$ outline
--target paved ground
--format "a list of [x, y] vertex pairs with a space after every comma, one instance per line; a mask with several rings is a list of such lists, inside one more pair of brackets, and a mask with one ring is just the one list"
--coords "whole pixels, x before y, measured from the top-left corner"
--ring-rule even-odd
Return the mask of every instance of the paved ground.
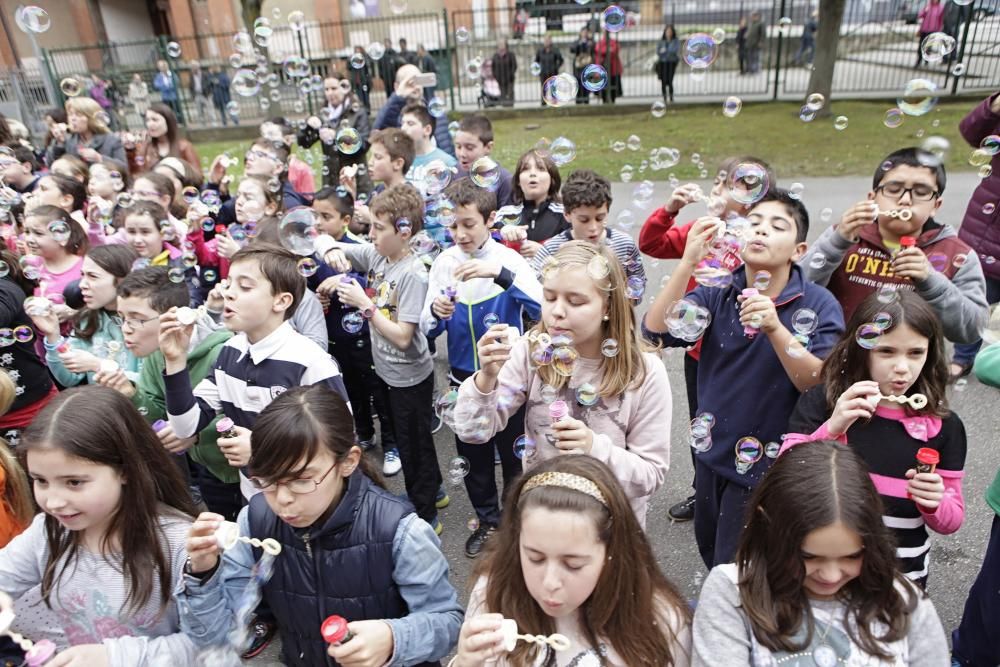
[[[967, 387], [950, 395], [953, 408], [965, 422], [969, 441], [965, 480], [966, 518], [962, 529], [953, 535], [935, 537], [931, 555], [929, 591], [947, 632], [959, 623], [967, 591], [980, 567], [993, 514], [982, 498], [1000, 463], [995, 444], [1000, 438], [1000, 425], [995, 418], [998, 392], [970, 379]], [[692, 472], [688, 448], [686, 406], [681, 351], [675, 350], [663, 354], [673, 392], [673, 424], [670, 435], [672, 466], [665, 484], [651, 501], [646, 529], [664, 572], [691, 598], [696, 597], [706, 571], [698, 555], [690, 523], [672, 524], [665, 513], [671, 504], [687, 496]], [[837, 219], [841, 211], [864, 196], [870, 187], [870, 180], [862, 178], [803, 179], [803, 200], [808, 206], [812, 221], [810, 240], [815, 239], [827, 225], [820, 222], [820, 212], [829, 206]], [[473, 562], [464, 556], [464, 543], [469, 534], [466, 522], [474, 516], [462, 487], [448, 487], [453, 503], [439, 515], [446, 528], [442, 537], [443, 549], [452, 567], [452, 582], [462, 590], [460, 597], [467, 600], [467, 579]], [[979, 180], [972, 173], [951, 174], [939, 220], [954, 223], [960, 220], [970, 195]], [[671, 271], [675, 262], [646, 260], [650, 291]], [[435, 436], [442, 468], [455, 454], [453, 435], [445, 428]], [[611, 218], [629, 202], [634, 183], [614, 185], [615, 202]], [[267, 665], [278, 663], [276, 646], [249, 664]], [[653, 202], [665, 202], [669, 190], [666, 183], [657, 184]], [[393, 491], [403, 491], [401, 475], [390, 480]], [[438, 380], [441, 387], [446, 369], [444, 361], [438, 360]], [[701, 215], [705, 209], [694, 206], [691, 213]]]

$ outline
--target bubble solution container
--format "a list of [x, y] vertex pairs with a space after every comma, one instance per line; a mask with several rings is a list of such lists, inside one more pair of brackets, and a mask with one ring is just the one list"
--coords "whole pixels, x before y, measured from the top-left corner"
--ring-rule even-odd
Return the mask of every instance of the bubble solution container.
[[71, 349], [71, 345], [66, 339], [62, 339], [60, 343], [57, 345], [56, 349], [58, 353], [63, 354], [69, 352]]
[[939, 451], [929, 448], [921, 448], [917, 450], [916, 458], [917, 462], [916, 473], [931, 473], [935, 472], [936, 466], [940, 460]]
[[337, 645], [341, 645], [351, 640], [354, 636], [348, 627], [348, 622], [343, 617], [336, 615], [331, 615], [325, 619], [321, 626], [320, 631], [325, 641], [330, 644]]
[[237, 437], [237, 433], [235, 430], [235, 425], [232, 419], [227, 417], [224, 417], [218, 421], [216, 425], [216, 429], [220, 438], [233, 438]]
[[568, 416], [568, 407], [565, 401], [557, 400], [552, 403], [549, 408], [550, 420], [553, 424], [560, 421]]
[[[744, 325], [744, 335], [747, 337], [752, 338], [756, 336], [758, 332], [758, 328], [750, 325]], [[755, 288], [746, 288], [742, 290], [741, 294], [745, 299], [750, 297], [759, 295], [759, 291]]]
[[159, 419], [151, 424], [152, 429], [157, 433], [165, 428], [169, 424], [165, 420]]
[[916, 246], [917, 241], [916, 237], [910, 236], [902, 236], [900, 239], [900, 245], [901, 249], [911, 248]]

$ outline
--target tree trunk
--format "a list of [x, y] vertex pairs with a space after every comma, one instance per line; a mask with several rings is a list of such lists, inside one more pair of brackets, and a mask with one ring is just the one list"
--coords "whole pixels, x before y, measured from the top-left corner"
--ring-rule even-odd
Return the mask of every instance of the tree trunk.
[[260, 17], [263, 0], [241, 0], [243, 20], [245, 24], [244, 29], [251, 33], [251, 38], [256, 19]]
[[819, 3], [818, 27], [816, 38], [816, 51], [814, 65], [810, 77], [807, 94], [819, 93], [828, 101], [816, 115], [820, 116], [831, 116], [830, 108], [832, 85], [839, 41], [841, 24], [845, 8], [846, 0], [824, 0]]

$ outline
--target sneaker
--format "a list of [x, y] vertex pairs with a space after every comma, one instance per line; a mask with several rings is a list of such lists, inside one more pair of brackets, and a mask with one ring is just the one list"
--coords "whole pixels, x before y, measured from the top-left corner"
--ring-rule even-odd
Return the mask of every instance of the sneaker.
[[501, 458], [498, 450], [495, 446], [494, 451], [494, 465], [496, 466], [501, 464]]
[[682, 522], [692, 520], [694, 516], [695, 497], [693, 495], [674, 505], [668, 510], [668, 514], [671, 519], [676, 522]]
[[252, 633], [251, 643], [248, 649], [242, 653], [242, 658], [246, 660], [252, 659], [261, 653], [270, 643], [276, 631], [276, 625], [272, 623], [258, 620], [255, 619], [250, 628]]
[[401, 469], [401, 464], [398, 450], [394, 448], [385, 451], [384, 455], [383, 474], [386, 476], [393, 476], [399, 473]]
[[435, 500], [435, 507], [438, 509], [443, 509], [449, 506], [450, 502], [450, 498], [446, 491], [445, 491], [443, 487], [439, 487]]
[[443, 526], [439, 519], [435, 518], [431, 525], [436, 535], [440, 536], [443, 532], [444, 527]]
[[369, 451], [375, 447], [376, 443], [376, 437], [373, 435], [370, 439], [364, 440], [359, 440], [358, 444], [362, 449], [364, 451]]
[[437, 414], [433, 414], [431, 428], [432, 434], [436, 433], [442, 429], [443, 423], [441, 418]]
[[470, 536], [467, 541], [465, 547], [465, 553], [470, 558], [476, 558], [481, 552], [490, 536], [495, 533], [497, 527], [486, 525], [480, 525]]

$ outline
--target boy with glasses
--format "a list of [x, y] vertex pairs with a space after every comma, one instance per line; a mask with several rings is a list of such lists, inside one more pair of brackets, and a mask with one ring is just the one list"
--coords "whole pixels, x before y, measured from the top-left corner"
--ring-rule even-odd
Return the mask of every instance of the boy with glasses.
[[926, 151], [912, 147], [899, 150], [884, 158], [875, 172], [872, 189], [865, 200], [857, 203], [846, 211], [838, 224], [826, 229], [801, 261], [810, 280], [828, 288], [844, 307], [845, 320], [849, 320], [855, 309], [871, 292], [878, 291], [887, 302], [895, 298], [896, 289], [915, 289], [940, 315], [947, 338], [955, 343], [969, 343], [978, 340], [986, 319], [987, 307], [984, 275], [977, 253], [957, 237], [956, 229], [933, 218], [940, 208], [947, 175], [940, 158]]

